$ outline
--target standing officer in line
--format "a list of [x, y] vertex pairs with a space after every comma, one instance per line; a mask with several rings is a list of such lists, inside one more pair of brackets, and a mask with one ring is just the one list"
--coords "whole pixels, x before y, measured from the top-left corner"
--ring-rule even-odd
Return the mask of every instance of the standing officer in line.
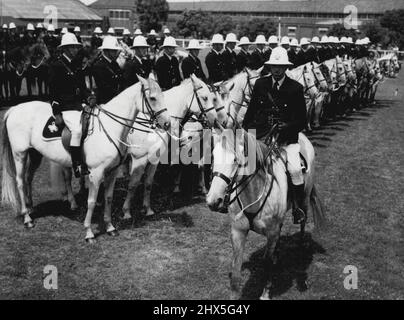
[[157, 75], [158, 81], [163, 91], [169, 90], [170, 89], [181, 84], [181, 79], [179, 67], [179, 61], [174, 55], [176, 51], [177, 45], [175, 39], [172, 37], [167, 37], [164, 42], [163, 46], [161, 47], [164, 51], [163, 55], [158, 59], [155, 66], [155, 70]]
[[240, 50], [236, 57], [236, 61], [237, 73], [239, 73], [243, 71], [246, 67], [250, 68], [250, 54], [248, 50], [251, 44], [249, 39], [247, 38], [249, 37], [242, 37], [239, 42], [238, 46]]
[[223, 58], [221, 53], [224, 47], [224, 40], [222, 34], [215, 34], [212, 39], [211, 43], [212, 49], [208, 54], [205, 59], [205, 63], [207, 67], [209, 75], [209, 82], [214, 83], [220, 82], [226, 80], [226, 75], [224, 63]]
[[273, 50], [269, 61], [265, 63], [269, 65], [271, 72], [271, 76], [258, 79], [254, 87], [250, 105], [245, 116], [243, 127], [247, 130], [252, 129], [256, 130], [257, 139], [266, 142], [269, 134], [273, 126], [276, 125], [279, 134], [277, 142], [287, 152], [287, 169], [291, 176], [293, 193], [296, 206], [293, 215], [295, 225], [300, 223], [306, 218], [306, 208], [304, 204], [305, 195], [304, 186], [304, 179], [301, 166], [300, 153], [300, 146], [298, 142], [298, 134], [305, 128], [306, 122], [306, 107], [303, 86], [296, 81], [286, 76], [286, 70], [292, 65], [289, 61], [286, 49], [279, 47]]
[[147, 43], [146, 38], [140, 35], [134, 39], [131, 49], [134, 50], [134, 57], [126, 62], [123, 68], [123, 84], [125, 89], [139, 82], [137, 75], [139, 75], [144, 78], [148, 78], [148, 77], [152, 70], [151, 66], [147, 59], [147, 54], [149, 46]]
[[81, 28], [78, 26], [77, 25], [74, 29], [74, 33], [79, 43], [82, 43], [81, 34]]
[[199, 53], [202, 48], [199, 44], [198, 40], [191, 40], [188, 45], [187, 50], [189, 51], [189, 55], [183, 61], [181, 66], [184, 79], [188, 78], [193, 74], [200, 79], [205, 82], [206, 82], [206, 76], [203, 71], [200, 59], [198, 57]]
[[250, 65], [251, 69], [256, 70], [261, 68], [264, 64], [266, 60], [265, 59], [264, 49], [267, 44], [266, 40], [264, 35], [257, 35], [255, 43], [256, 47], [254, 51], [252, 52], [251, 57], [251, 61]]
[[85, 166], [82, 166], [81, 144], [82, 134], [81, 115], [83, 108], [82, 103], [88, 103], [92, 108], [96, 103], [96, 99], [95, 95], [87, 90], [84, 79], [79, 73], [72, 62], [82, 46], [77, 40], [74, 34], [70, 33], [63, 34], [61, 45], [59, 46], [62, 52], [61, 56], [54, 62], [50, 66], [50, 71], [49, 80], [51, 104], [53, 113], [56, 119], [56, 125], [59, 126], [64, 122], [71, 132], [70, 148], [72, 160], [73, 170], [76, 177], [79, 177], [88, 173]]
[[223, 53], [222, 52], [222, 57], [224, 64], [224, 68], [226, 75], [226, 80], [227, 80], [233, 77], [237, 72], [237, 55], [235, 51], [234, 50], [238, 41], [236, 36], [234, 33], [230, 33], [226, 36], [225, 45], [225, 49]]
[[97, 102], [100, 104], [106, 104], [120, 93], [123, 89], [123, 85], [122, 72], [116, 60], [122, 50], [118, 43], [117, 39], [113, 36], [106, 36], [103, 41], [103, 45], [98, 50], [102, 50], [102, 54], [93, 67], [93, 74], [97, 88]]
[[131, 46], [133, 42], [130, 31], [128, 29], [124, 29], [123, 34], [123, 36], [122, 41], [129, 47]]

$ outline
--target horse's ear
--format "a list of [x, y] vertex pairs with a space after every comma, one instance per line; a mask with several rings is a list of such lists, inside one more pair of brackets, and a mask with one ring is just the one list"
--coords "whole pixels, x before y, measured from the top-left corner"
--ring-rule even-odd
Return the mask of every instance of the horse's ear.
[[140, 82], [143, 86], [143, 87], [148, 88], [149, 88], [149, 84], [147, 80], [139, 75], [137, 73], [137, 76]]

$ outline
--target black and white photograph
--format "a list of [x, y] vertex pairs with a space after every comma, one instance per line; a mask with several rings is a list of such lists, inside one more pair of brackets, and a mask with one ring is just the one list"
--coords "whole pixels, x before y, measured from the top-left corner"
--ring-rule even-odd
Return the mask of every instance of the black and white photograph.
[[216, 316], [249, 316], [267, 300], [404, 300], [404, 75], [401, 70], [404, 57], [404, 0], [387, 0], [0, 0], [0, 300], [123, 300], [151, 302], [145, 318]]

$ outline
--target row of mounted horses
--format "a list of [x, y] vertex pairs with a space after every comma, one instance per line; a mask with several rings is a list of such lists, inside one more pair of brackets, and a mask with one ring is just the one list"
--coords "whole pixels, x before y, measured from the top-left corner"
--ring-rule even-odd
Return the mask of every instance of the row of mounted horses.
[[[262, 70], [250, 70], [246, 69], [229, 80], [210, 87], [193, 75], [179, 86], [163, 92], [152, 75], [147, 79], [139, 78], [139, 82], [124, 91], [105, 105], [98, 106], [91, 112], [89, 133], [83, 145], [84, 157], [90, 171], [87, 210], [84, 225], [86, 232], [85, 240], [91, 243], [96, 242], [91, 223], [101, 183], [104, 187], [104, 217], [106, 233], [112, 236], [119, 235], [112, 221], [112, 198], [115, 184], [120, 166], [130, 159], [128, 194], [123, 207], [124, 218], [131, 218], [131, 203], [136, 187], [144, 176], [144, 204], [148, 216], [152, 214], [150, 195], [154, 177], [159, 161], [170, 147], [188, 148], [193, 144], [200, 144], [205, 128], [211, 128], [209, 142], [212, 146], [213, 161], [212, 165], [213, 173], [206, 204], [214, 211], [220, 211], [228, 204], [231, 218], [233, 253], [231, 280], [232, 297], [236, 298], [240, 291], [242, 257], [248, 231], [252, 230], [267, 237], [267, 258], [275, 264], [276, 260], [275, 250], [286, 213], [291, 207], [284, 154], [273, 138], [269, 146], [262, 144], [247, 132], [239, 131], [256, 81], [260, 76]], [[71, 157], [60, 139], [47, 140], [42, 137], [42, 132], [52, 115], [50, 103], [35, 101], [11, 107], [4, 116], [2, 131], [2, 203], [11, 205], [22, 218], [27, 229], [35, 226], [31, 216], [34, 211], [32, 195], [32, 182], [43, 157], [51, 161], [51, 181], [60, 183], [62, 198], [70, 202], [72, 211], [77, 209], [72, 187]], [[365, 103], [373, 99], [379, 82], [382, 78], [378, 65], [366, 59], [346, 60], [335, 58], [322, 64], [310, 63], [288, 72], [290, 77], [303, 84], [309, 113], [307, 128], [319, 126], [322, 118], [328, 111], [335, 112], [334, 108], [346, 110], [354, 100]], [[314, 148], [304, 134], [300, 134], [299, 142], [308, 166], [304, 173], [307, 211], [313, 215], [315, 225], [320, 228], [325, 220], [324, 212], [314, 184], [315, 164]], [[253, 163], [247, 160], [247, 146], [253, 146], [257, 161]], [[270, 283], [263, 292], [262, 299], [270, 296]], [[203, 168], [204, 158], [209, 155], [201, 154], [200, 167]], [[233, 139], [238, 131], [242, 133], [242, 139]], [[255, 211], [253, 218], [249, 220], [246, 215]], [[242, 174], [241, 168], [246, 169], [249, 174]], [[306, 221], [300, 226], [303, 233]]]

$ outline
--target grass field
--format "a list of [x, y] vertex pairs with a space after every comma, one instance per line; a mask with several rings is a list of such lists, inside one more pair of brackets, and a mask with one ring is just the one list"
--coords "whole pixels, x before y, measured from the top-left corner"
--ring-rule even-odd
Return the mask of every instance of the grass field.
[[[53, 201], [58, 198], [49, 185], [48, 164], [44, 162], [34, 182], [34, 199], [36, 206], [36, 228], [27, 231], [9, 208], [0, 207], [0, 299], [227, 299], [230, 293], [228, 273], [232, 254], [227, 215], [209, 212], [203, 198], [194, 199], [190, 202], [172, 195], [161, 185], [153, 192], [153, 206], [159, 214], [151, 220], [138, 219], [133, 225], [119, 223], [118, 216], [125, 192], [124, 183], [120, 183], [115, 193], [115, 218], [121, 236], [112, 239], [102, 232], [93, 246], [84, 243], [83, 212], [70, 213], [62, 202]], [[297, 229], [288, 220], [281, 239], [279, 264], [274, 283], [274, 299], [404, 299], [404, 141], [404, 81], [402, 72], [398, 79], [387, 79], [379, 88], [376, 105], [364, 109], [341, 120], [329, 123], [310, 136], [317, 153], [317, 185], [326, 207], [329, 219], [329, 229], [321, 235], [308, 233], [303, 244], [299, 243]], [[265, 274], [262, 257], [265, 238], [250, 233], [243, 268], [243, 299], [256, 299], [261, 295]], [[59, 271], [58, 290], [50, 292], [43, 287], [43, 268], [47, 265], [55, 265]], [[358, 267], [358, 290], [346, 290], [343, 285], [344, 277], [343, 270], [348, 264]], [[102, 220], [101, 214], [96, 214], [94, 224]]]

